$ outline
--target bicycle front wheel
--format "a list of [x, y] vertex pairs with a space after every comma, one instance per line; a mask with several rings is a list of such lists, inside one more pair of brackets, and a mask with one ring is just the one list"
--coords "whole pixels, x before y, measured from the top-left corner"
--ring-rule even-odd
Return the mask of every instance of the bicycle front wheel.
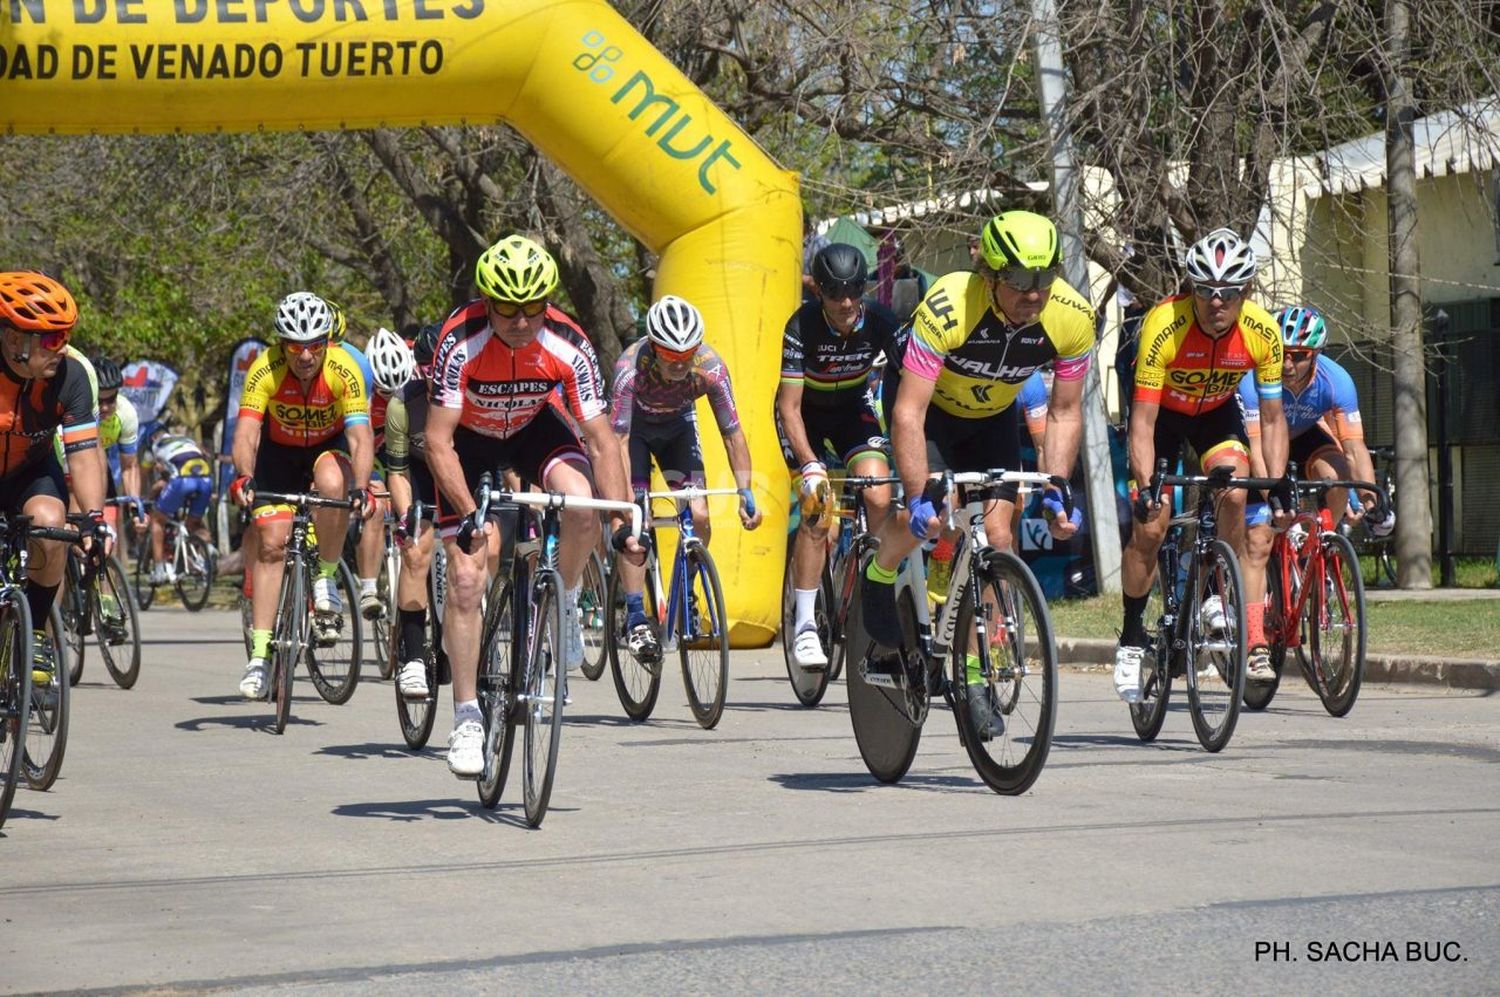
[[80, 552], [75, 548], [69, 550], [65, 582], [58, 592], [56, 601], [61, 608], [65, 644], [69, 653], [68, 677], [71, 684], [76, 685], [81, 680], [86, 652], [86, 638], [85, 633], [89, 610], [87, 591], [81, 586]]
[[1159, 734], [1164, 722], [1170, 697], [1172, 677], [1171, 663], [1173, 634], [1161, 624], [1164, 609], [1162, 573], [1159, 569], [1148, 595], [1147, 605], [1143, 617], [1146, 622], [1148, 636], [1147, 653], [1141, 661], [1141, 699], [1129, 706], [1132, 724], [1140, 740], [1145, 744], [1154, 741]]
[[323, 614], [314, 614], [313, 637], [307, 656], [309, 674], [318, 693], [328, 704], [339, 705], [347, 702], [353, 694], [358, 682], [361, 663], [362, 641], [361, 619], [352, 572], [341, 559], [334, 577], [342, 604], [341, 611], [323, 618]]
[[591, 681], [598, 681], [602, 676], [606, 667], [607, 597], [607, 585], [604, 563], [597, 551], [592, 551], [586, 564], [579, 595], [579, 608], [585, 653], [582, 674]]
[[540, 825], [547, 811], [555, 775], [560, 739], [566, 682], [564, 668], [565, 654], [559, 593], [561, 589], [560, 577], [552, 569], [542, 569], [534, 583], [523, 675], [525, 679], [520, 706], [524, 714], [525, 744], [523, 763], [523, 796], [527, 824], [534, 828]]
[[720, 580], [713, 560], [706, 548], [694, 545], [685, 554], [689, 593], [686, 631], [679, 635], [678, 644], [681, 668], [691, 711], [701, 728], [713, 729], [721, 719], [726, 698], [729, 664], [729, 642], [726, 613]]
[[[1225, 540], [1215, 538], [1196, 565], [1194, 596], [1190, 604], [1188, 655], [1186, 672], [1188, 700], [1194, 728], [1202, 746], [1211, 753], [1221, 751], [1230, 741], [1239, 715], [1246, 674], [1246, 610], [1243, 579], [1236, 555]], [[1219, 597], [1223, 619], [1208, 626], [1201, 618], [1203, 604], [1212, 596]]]
[[53, 648], [53, 667], [50, 673], [42, 669], [32, 668], [31, 714], [25, 748], [24, 772], [29, 789], [44, 792], [53, 785], [60, 771], [67, 744], [70, 710], [70, 684], [67, 679], [68, 669], [68, 656], [61, 613], [55, 602], [49, 615], [46, 631]]
[[4, 824], [16, 788], [21, 777], [31, 710], [33, 644], [29, 608], [21, 588], [0, 589], [0, 827]]
[[1304, 668], [1309, 681], [1330, 716], [1343, 717], [1352, 710], [1360, 690], [1365, 662], [1366, 623], [1364, 589], [1357, 558], [1351, 543], [1344, 537], [1334, 532], [1325, 532], [1322, 536], [1324, 569], [1321, 590], [1309, 594], [1302, 621], [1304, 646], [1307, 658]]
[[819, 640], [828, 663], [823, 668], [815, 670], [804, 669], [795, 660], [793, 650], [796, 633], [795, 585], [793, 581], [793, 563], [789, 555], [784, 578], [781, 617], [781, 638], [785, 668], [794, 694], [801, 706], [816, 707], [825, 695], [833, 668], [833, 657], [835, 653], [831, 615], [830, 585], [827, 578], [828, 570], [826, 565], [817, 592], [813, 618]]
[[184, 607], [191, 612], [200, 612], [207, 603], [216, 573], [216, 560], [208, 543], [199, 536], [189, 533], [184, 540], [183, 555], [177, 567], [176, 591]]
[[[642, 722], [650, 718], [659, 694], [661, 679], [661, 661], [644, 664], [636, 659], [626, 643], [628, 615], [621, 573], [618, 567], [610, 573], [606, 603], [608, 610], [608, 631], [606, 635], [606, 651], [618, 696], [627, 716], [633, 721]], [[648, 575], [643, 592], [643, 605], [648, 621], [659, 620], [654, 588]]]
[[103, 661], [112, 678], [121, 689], [131, 689], [138, 679], [141, 665], [141, 638], [138, 617], [131, 593], [127, 585], [124, 569], [116, 557], [110, 556], [96, 579], [97, 592], [94, 600], [95, 632]]
[[[998, 794], [1015, 795], [1025, 792], [1036, 780], [1045, 764], [1055, 726], [1057, 702], [1057, 652], [1045, 599], [1031, 571], [1014, 553], [990, 549], [976, 553], [977, 583], [967, 587], [959, 611], [952, 659], [955, 712], [962, 741], [979, 777]], [[967, 701], [967, 685], [985, 685], [990, 706], [999, 708], [1004, 718], [1003, 731], [985, 739], [976, 726]], [[967, 664], [971, 641], [978, 660], [978, 676]]]

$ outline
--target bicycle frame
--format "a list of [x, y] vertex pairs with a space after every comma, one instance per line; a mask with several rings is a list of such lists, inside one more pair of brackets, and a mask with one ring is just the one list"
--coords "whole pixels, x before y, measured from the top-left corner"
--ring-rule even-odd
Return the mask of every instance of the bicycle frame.
[[[670, 499], [677, 503], [677, 512], [672, 517], [642, 516], [649, 524], [652, 554], [648, 559], [647, 579], [656, 597], [656, 606], [666, 606], [664, 618], [657, 622], [662, 625], [662, 650], [663, 654], [676, 652], [678, 637], [686, 635], [693, 639], [722, 636], [712, 632], [704, 634], [694, 633], [695, 621], [691, 618], [688, 594], [691, 590], [692, 579], [688, 575], [687, 556], [690, 549], [703, 547], [702, 540], [695, 535], [690, 500], [716, 495], [737, 495], [734, 489], [687, 488], [674, 491], [646, 492], [643, 507], [648, 513], [651, 501]], [[671, 583], [667, 592], [663, 592], [659, 552], [655, 532], [657, 527], [676, 528], [680, 535], [671, 570]]]

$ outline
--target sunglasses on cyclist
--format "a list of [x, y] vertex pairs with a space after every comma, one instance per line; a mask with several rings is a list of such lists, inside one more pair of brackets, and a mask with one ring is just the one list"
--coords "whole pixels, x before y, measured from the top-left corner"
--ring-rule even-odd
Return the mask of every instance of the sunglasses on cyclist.
[[1285, 349], [1284, 356], [1296, 363], [1306, 362], [1316, 356], [1317, 351], [1308, 349]]
[[327, 348], [329, 341], [326, 337], [318, 340], [303, 343], [299, 342], [283, 341], [282, 345], [285, 352], [298, 356], [321, 351]]
[[546, 310], [548, 303], [546, 299], [539, 299], [522, 303], [491, 301], [490, 306], [500, 317], [508, 319], [515, 318], [520, 313], [531, 319], [540, 315]]
[[1246, 290], [1245, 285], [1220, 285], [1197, 283], [1193, 285], [1195, 296], [1205, 300], [1217, 298], [1226, 303], [1231, 302], [1239, 298]]
[[686, 363], [692, 361], [697, 352], [697, 348], [680, 351], [670, 350], [658, 344], [653, 344], [657, 356], [664, 361], [671, 363]]
[[863, 282], [852, 282], [839, 284], [819, 285], [818, 290], [823, 297], [831, 301], [857, 300], [863, 297], [867, 285]]
[[117, 392], [110, 392], [108, 393], [101, 393], [98, 397], [98, 402], [100, 406], [106, 406], [115, 404], [117, 400]]
[[1049, 289], [1059, 275], [1059, 268], [1054, 266], [1041, 268], [1009, 267], [998, 271], [998, 279], [1007, 286], [1019, 292], [1043, 291]]
[[50, 352], [59, 352], [66, 348], [70, 340], [72, 329], [59, 331], [28, 332], [24, 330], [16, 330], [35, 337], [38, 344], [43, 350]]

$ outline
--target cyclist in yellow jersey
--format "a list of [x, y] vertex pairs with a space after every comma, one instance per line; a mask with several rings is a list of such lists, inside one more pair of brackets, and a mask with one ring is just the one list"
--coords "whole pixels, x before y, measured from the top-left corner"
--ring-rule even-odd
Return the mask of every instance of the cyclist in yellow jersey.
[[[1265, 462], [1269, 477], [1284, 475], [1288, 450], [1288, 432], [1281, 399], [1282, 351], [1280, 332], [1268, 313], [1247, 297], [1259, 264], [1253, 248], [1230, 229], [1217, 229], [1189, 248], [1185, 267], [1193, 290], [1161, 301], [1143, 318], [1128, 441], [1130, 469], [1140, 490], [1135, 502], [1132, 535], [1122, 557], [1123, 621], [1115, 668], [1116, 693], [1127, 702], [1140, 701], [1140, 668], [1147, 642], [1143, 616], [1156, 568], [1156, 556], [1168, 528], [1170, 503], [1151, 504], [1145, 491], [1159, 457], [1176, 462], [1186, 442], [1197, 454], [1204, 471], [1224, 465], [1241, 477], [1250, 471], [1248, 439], [1237, 392], [1247, 371], [1254, 371], [1260, 406]], [[1255, 607], [1264, 602], [1265, 574], [1246, 562], [1246, 491], [1227, 488], [1219, 498], [1218, 529], [1243, 564], [1246, 606]], [[1264, 645], [1262, 614], [1247, 613], [1247, 646]], [[1222, 626], [1223, 610], [1212, 598], [1205, 603], [1203, 616], [1208, 627]], [[1277, 522], [1285, 523], [1288, 515], [1279, 512]]]
[[[248, 699], [264, 698], [267, 687], [267, 653], [283, 571], [284, 548], [289, 535], [292, 509], [258, 500], [256, 486], [275, 492], [302, 492], [313, 484], [320, 495], [355, 498], [366, 519], [376, 511], [368, 493], [374, 450], [363, 379], [344, 351], [329, 348], [334, 319], [325, 301], [312, 293], [298, 291], [281, 300], [274, 322], [280, 341], [257, 356], [247, 375], [233, 443], [233, 458], [237, 476], [229, 491], [234, 502], [251, 508], [258, 540], [257, 556], [252, 569], [252, 650], [239, 690]], [[333, 576], [338, 566], [349, 517], [347, 511], [324, 508], [312, 512], [319, 543], [320, 570], [313, 586], [314, 609], [319, 621], [343, 611]]]
[[[934, 284], [915, 312], [898, 379], [888, 369], [884, 386], [895, 463], [905, 491], [908, 514], [890, 518], [879, 528], [880, 549], [867, 570], [861, 595], [864, 626], [876, 643], [895, 648], [901, 642], [893, 591], [897, 567], [921, 542], [938, 532], [945, 497], [924, 494], [930, 472], [1021, 469], [1017, 395], [1032, 373], [1051, 361], [1055, 372], [1044, 447], [1047, 472], [1068, 477], [1076, 457], [1082, 429], [1081, 394], [1094, 343], [1094, 312], [1084, 297], [1060, 278], [1061, 254], [1056, 228], [1048, 219], [1030, 212], [1008, 211], [988, 221], [981, 234], [981, 257], [977, 271], [949, 273]], [[980, 674], [979, 659], [969, 656], [968, 704], [980, 732], [992, 737], [1003, 728], [1002, 715]], [[1003, 549], [1013, 547], [1011, 524], [1017, 490], [1003, 485], [986, 509], [985, 524], [990, 544]], [[1051, 488], [1043, 498], [1054, 538], [1068, 539], [1078, 530], [1078, 518], [1063, 516], [1061, 495]]]

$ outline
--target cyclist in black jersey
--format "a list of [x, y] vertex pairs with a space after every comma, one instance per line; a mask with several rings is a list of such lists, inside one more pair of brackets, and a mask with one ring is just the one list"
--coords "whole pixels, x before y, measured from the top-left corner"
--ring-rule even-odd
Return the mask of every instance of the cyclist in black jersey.
[[[830, 502], [827, 466], [842, 467], [857, 475], [888, 475], [887, 442], [867, 394], [870, 373], [882, 351], [890, 364], [901, 362], [901, 325], [889, 308], [863, 299], [869, 269], [862, 253], [854, 246], [833, 242], [818, 251], [810, 264], [818, 298], [802, 304], [786, 324], [780, 385], [776, 401], [776, 422], [785, 460], [797, 479], [803, 519], [794, 541], [792, 575], [795, 594], [794, 662], [809, 671], [828, 667], [813, 617], [819, 580], [827, 554]], [[863, 493], [872, 525], [881, 523], [889, 510], [890, 489], [874, 488]]]

